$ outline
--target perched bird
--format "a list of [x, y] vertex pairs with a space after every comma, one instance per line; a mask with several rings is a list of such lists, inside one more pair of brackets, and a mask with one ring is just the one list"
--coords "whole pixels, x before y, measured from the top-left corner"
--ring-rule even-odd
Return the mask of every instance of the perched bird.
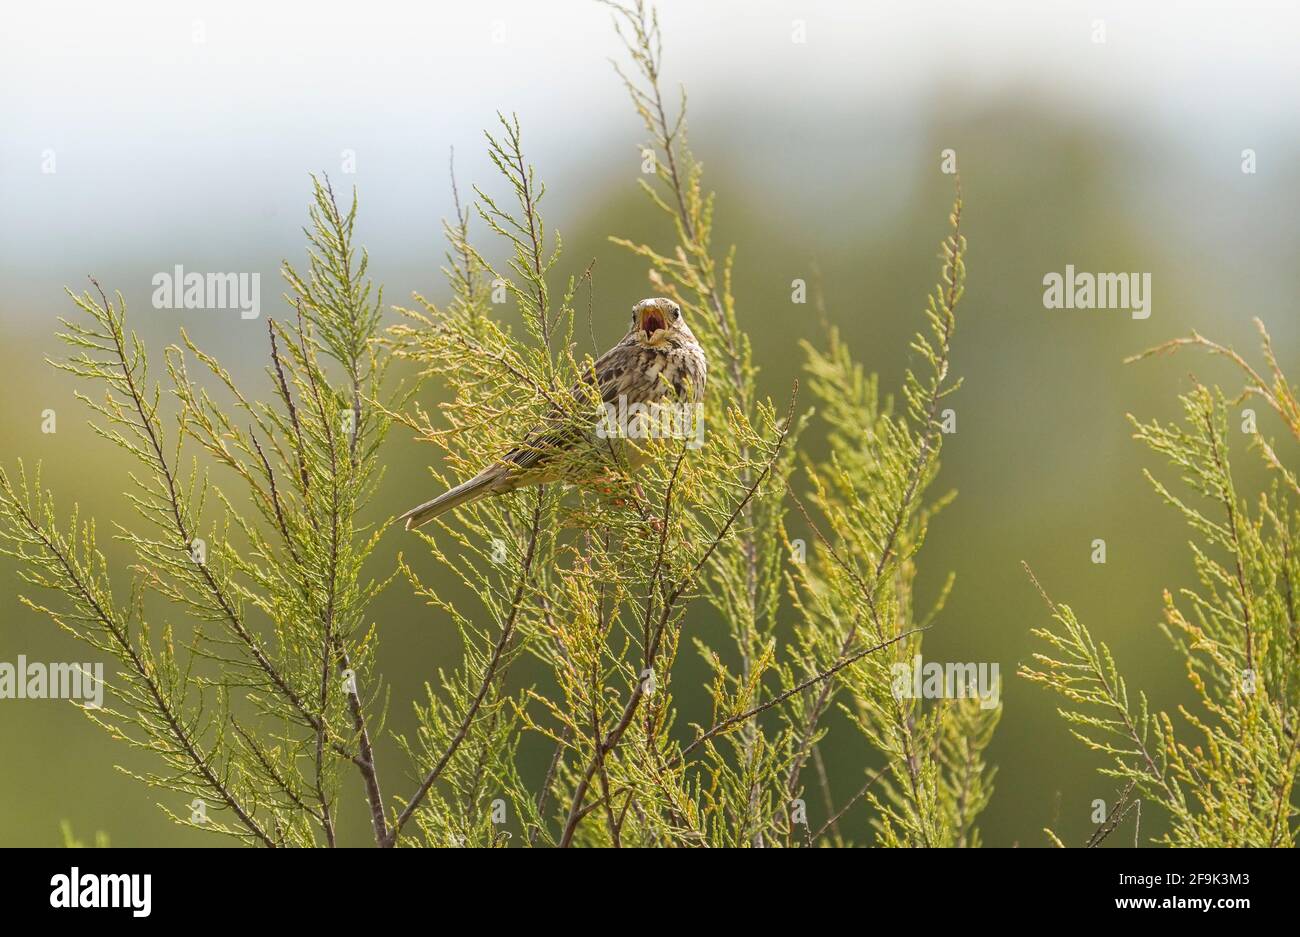
[[[582, 401], [593, 383], [597, 386], [604, 413], [581, 416], [554, 412], [518, 444], [476, 476], [401, 516], [408, 530], [418, 528], [443, 513], [482, 498], [578, 475], [596, 476], [613, 465], [635, 467], [649, 457], [647, 445], [634, 440], [656, 435], [645, 411], [653, 405], [674, 402], [695, 407], [703, 402], [707, 371], [706, 356], [686, 322], [678, 304], [666, 298], [644, 299], [633, 307], [631, 327], [624, 337], [596, 360], [584, 379], [569, 392]], [[609, 433], [610, 418], [629, 414], [641, 425], [617, 428], [622, 432]]]

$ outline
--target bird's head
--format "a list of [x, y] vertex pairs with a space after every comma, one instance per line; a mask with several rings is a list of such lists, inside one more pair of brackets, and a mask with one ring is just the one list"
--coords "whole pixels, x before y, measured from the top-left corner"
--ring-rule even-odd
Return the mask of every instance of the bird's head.
[[631, 331], [643, 345], [661, 345], [668, 341], [671, 336], [694, 339], [687, 325], [680, 307], [676, 302], [666, 298], [650, 298], [638, 302], [633, 308], [632, 314]]

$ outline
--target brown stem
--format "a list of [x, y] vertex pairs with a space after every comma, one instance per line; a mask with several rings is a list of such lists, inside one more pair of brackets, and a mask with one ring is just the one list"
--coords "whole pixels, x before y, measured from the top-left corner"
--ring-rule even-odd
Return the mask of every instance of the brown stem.
[[390, 847], [394, 845], [401, 832], [468, 734], [471, 725], [489, 691], [515, 627], [530, 573], [540, 528], [542, 498], [539, 490], [529, 539], [517, 586], [500, 636], [495, 644], [476, 695], [464, 716], [455, 735], [436, 763], [425, 776], [415, 794], [397, 817], [383, 846]]

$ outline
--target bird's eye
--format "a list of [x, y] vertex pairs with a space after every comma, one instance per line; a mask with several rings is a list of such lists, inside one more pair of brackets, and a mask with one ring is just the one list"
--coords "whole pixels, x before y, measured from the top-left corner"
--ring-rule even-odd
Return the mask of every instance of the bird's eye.
[[680, 319], [681, 315], [680, 307], [673, 307], [673, 319]]

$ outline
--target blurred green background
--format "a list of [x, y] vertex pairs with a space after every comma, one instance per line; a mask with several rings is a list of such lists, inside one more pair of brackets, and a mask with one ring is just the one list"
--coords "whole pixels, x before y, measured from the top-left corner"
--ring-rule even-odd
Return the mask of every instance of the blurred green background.
[[[691, 143], [718, 195], [716, 241], [738, 244], [736, 295], [767, 393], [783, 398], [799, 369], [795, 340], [818, 335], [811, 307], [790, 304], [791, 279], [819, 277], [829, 311], [861, 361], [898, 388], [946, 224], [953, 180], [940, 172], [940, 150], [956, 149], [966, 196], [969, 284], [955, 340], [958, 432], [946, 439], [940, 486], [960, 493], [933, 528], [921, 559], [923, 601], [955, 570], [956, 592], [925, 645], [927, 659], [999, 662], [1005, 711], [989, 757], [999, 768], [995, 796], [981, 823], [987, 844], [1041, 846], [1047, 824], [1076, 844], [1091, 830], [1092, 800], [1116, 793], [1055, 714], [1056, 699], [1013, 676], [1046, 615], [1019, 564], [1029, 560], [1047, 589], [1111, 646], [1126, 676], [1162, 707], [1190, 699], [1181, 666], [1157, 630], [1161, 590], [1189, 582], [1187, 532], [1140, 475], [1156, 462], [1130, 439], [1125, 414], [1173, 416], [1190, 376], [1236, 382], [1220, 365], [1190, 356], [1124, 366], [1124, 356], [1193, 329], [1253, 351], [1252, 316], [1267, 321], [1284, 365], [1295, 365], [1299, 157], [1295, 10], [1271, 4], [1136, 5], [738, 3], [662, 4], [668, 78], [691, 90]], [[265, 325], [230, 312], [153, 310], [149, 278], [180, 263], [193, 270], [261, 271], [263, 315], [282, 315], [278, 261], [302, 262], [309, 170], [361, 193], [359, 232], [389, 303], [405, 303], [414, 289], [441, 298], [439, 221], [450, 212], [448, 149], [454, 146], [462, 197], [473, 182], [499, 194], [477, 135], [498, 109], [518, 112], [531, 158], [548, 184], [546, 220], [564, 234], [566, 274], [594, 262], [598, 342], [614, 340], [630, 304], [648, 293], [644, 266], [605, 241], [611, 233], [667, 244], [671, 233], [637, 190], [642, 132], [605, 60], [620, 53], [604, 10], [576, 0], [555, 4], [395, 5], [138, 5], [130, 19], [89, 3], [61, 12], [29, 5], [0, 39], [0, 321], [5, 391], [0, 397], [3, 465], [39, 460], [64, 512], [77, 502], [101, 524], [128, 520], [124, 458], [90, 434], [69, 380], [48, 368], [65, 285], [81, 290], [88, 272], [127, 297], [132, 322], [156, 356], [183, 328], [262, 392]], [[164, 819], [153, 793], [112, 767], [143, 765], [63, 701], [0, 701], [0, 845], [55, 845], [63, 819], [83, 838], [103, 829], [117, 846], [213, 843]], [[393, 692], [389, 728], [409, 733], [422, 683], [456, 658], [453, 631], [396, 583], [377, 606], [380, 667]], [[1118, 311], [1044, 310], [1041, 277], [1069, 263], [1078, 270], [1151, 272], [1154, 314], [1143, 322]], [[0, 560], [0, 660], [86, 660], [83, 647], [17, 601], [18, 577]], [[427, 497], [422, 447], [395, 433], [379, 517]], [[839, 728], [824, 747], [837, 796], [858, 788], [864, 745]], [[379, 743], [387, 795], [410, 790], [409, 767], [387, 739]], [[355, 843], [366, 841], [360, 787], [343, 804]], [[377, 556], [377, 569], [415, 541], [393, 529]], [[685, 658], [674, 691], [691, 706], [695, 663]], [[690, 627], [716, 639], [719, 624], [701, 613]], [[1106, 539], [1108, 563], [1089, 562], [1092, 539]], [[1259, 481], [1252, 459], [1236, 452], [1243, 481]], [[43, 409], [57, 411], [58, 433], [40, 433]], [[1258, 173], [1241, 172], [1245, 148], [1257, 152]], [[807, 43], [791, 42], [794, 20], [805, 22]]]

